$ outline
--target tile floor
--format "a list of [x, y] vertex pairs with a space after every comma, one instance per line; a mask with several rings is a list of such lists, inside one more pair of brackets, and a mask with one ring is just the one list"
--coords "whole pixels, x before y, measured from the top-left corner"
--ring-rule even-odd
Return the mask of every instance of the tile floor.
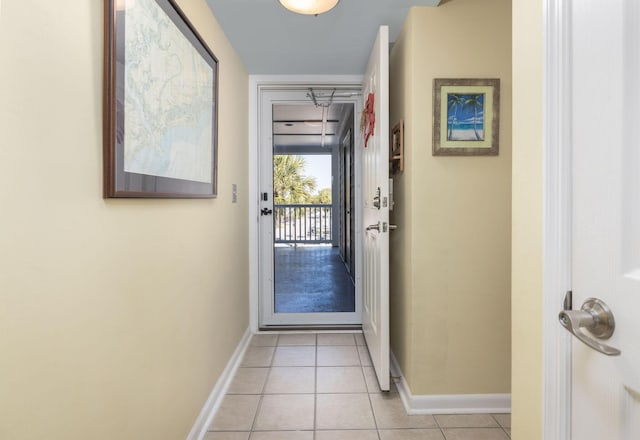
[[255, 335], [217, 414], [211, 424], [204, 440], [456, 440], [508, 440], [510, 436], [510, 414], [450, 415], [427, 415], [407, 416], [396, 388], [388, 393], [380, 393], [362, 334], [280, 334], [280, 335]]

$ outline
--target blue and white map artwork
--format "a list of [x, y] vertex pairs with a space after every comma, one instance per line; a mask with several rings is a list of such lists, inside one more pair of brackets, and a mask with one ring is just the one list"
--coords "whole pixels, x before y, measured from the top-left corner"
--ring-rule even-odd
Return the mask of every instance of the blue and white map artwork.
[[127, 7], [125, 25], [125, 75], [124, 168], [126, 172], [209, 183], [213, 182], [213, 135], [214, 113], [213, 80], [214, 70], [204, 59], [154, 0], [137, 0]]

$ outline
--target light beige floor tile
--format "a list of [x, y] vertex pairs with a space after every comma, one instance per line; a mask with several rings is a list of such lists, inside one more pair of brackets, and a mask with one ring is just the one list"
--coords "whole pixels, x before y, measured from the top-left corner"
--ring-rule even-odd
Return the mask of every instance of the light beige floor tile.
[[367, 391], [362, 369], [361, 367], [317, 367], [317, 393], [366, 393]]
[[252, 347], [250, 346], [246, 351], [242, 362], [240, 367], [269, 367], [276, 347], [257, 347], [259, 346]]
[[278, 341], [278, 346], [291, 345], [316, 345], [316, 334], [281, 334]]
[[379, 440], [378, 436], [377, 431], [373, 430], [344, 430], [340, 431], [316, 431], [315, 436], [315, 440]]
[[250, 344], [252, 346], [276, 346], [277, 344], [278, 334], [257, 334], [252, 337]]
[[375, 423], [371, 409], [368, 394], [318, 394], [316, 397], [316, 430], [322, 430], [375, 429]]
[[318, 355], [317, 364], [319, 366], [359, 366], [360, 362], [356, 347], [354, 346], [321, 346], [317, 348], [317, 357]]
[[226, 395], [213, 420], [209, 430], [214, 431], [250, 431], [252, 426], [260, 398], [260, 395]]
[[372, 366], [372, 364], [370, 356], [368, 350], [366, 346], [358, 346], [357, 348], [361, 363], [361, 365], [366, 366]]
[[377, 393], [381, 392], [375, 371], [373, 367], [363, 367], [363, 371], [367, 388], [369, 393]]
[[292, 394], [287, 395], [267, 395], [263, 396], [254, 425], [254, 431], [304, 430], [312, 430], [314, 427], [314, 395]]
[[203, 439], [204, 440], [248, 440], [249, 438], [250, 432], [207, 432]]
[[315, 367], [272, 367], [264, 392], [266, 394], [287, 394], [291, 393], [304, 394], [311, 394], [315, 392]]
[[315, 366], [316, 350], [316, 346], [278, 346], [276, 350], [273, 362], [273, 366]]
[[261, 394], [263, 390], [267, 376], [269, 372], [269, 368], [239, 368], [236, 373], [234, 378], [226, 394]]
[[446, 440], [508, 440], [509, 438], [501, 428], [461, 428], [457, 429], [443, 429]]
[[357, 345], [362, 346], [366, 345], [366, 342], [363, 334], [357, 333], [359, 334], [355, 334], [356, 344]]
[[499, 425], [491, 415], [485, 414], [467, 414], [463, 415], [436, 415], [435, 418], [438, 424], [442, 428], [484, 428], [499, 427]]
[[408, 416], [398, 393], [388, 394], [379, 393], [381, 394], [369, 394], [378, 428], [383, 429], [412, 428], [436, 428], [438, 427], [432, 415], [418, 415]]
[[313, 431], [268, 431], [266, 432], [253, 432], [251, 435], [250, 440], [313, 440], [314, 435]]
[[380, 439], [383, 440], [444, 440], [444, 437], [439, 429], [399, 429], [397, 430], [380, 430]]
[[353, 334], [317, 334], [317, 345], [322, 346], [350, 346], [355, 345], [355, 339]]
[[493, 414], [493, 416], [501, 427], [506, 428], [510, 428], [511, 426], [511, 414]]

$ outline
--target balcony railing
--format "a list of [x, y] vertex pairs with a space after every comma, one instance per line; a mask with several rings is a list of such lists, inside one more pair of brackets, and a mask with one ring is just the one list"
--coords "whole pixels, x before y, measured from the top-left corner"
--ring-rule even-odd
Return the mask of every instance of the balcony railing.
[[274, 204], [275, 217], [274, 219], [275, 243], [306, 243], [311, 244], [332, 243], [332, 205], [328, 204]]

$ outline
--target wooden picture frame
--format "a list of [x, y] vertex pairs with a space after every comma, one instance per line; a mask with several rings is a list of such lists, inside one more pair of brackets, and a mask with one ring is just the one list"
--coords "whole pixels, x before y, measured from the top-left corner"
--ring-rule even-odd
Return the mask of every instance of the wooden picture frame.
[[391, 138], [389, 144], [389, 150], [390, 174], [392, 176], [404, 171], [404, 120], [401, 119], [391, 130]]
[[499, 135], [500, 79], [434, 79], [433, 88], [433, 144], [432, 155], [437, 156], [456, 156], [499, 155]]
[[105, 9], [103, 142], [104, 146], [104, 197], [183, 198], [212, 198], [217, 196], [217, 166], [218, 60], [178, 6], [174, 0], [104, 0]]

